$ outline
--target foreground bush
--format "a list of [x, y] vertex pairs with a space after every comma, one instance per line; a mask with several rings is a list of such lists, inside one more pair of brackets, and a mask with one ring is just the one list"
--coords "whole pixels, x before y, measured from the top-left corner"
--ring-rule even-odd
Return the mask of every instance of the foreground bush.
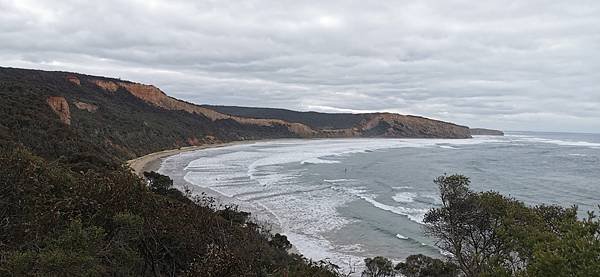
[[460, 175], [440, 176], [435, 182], [439, 186], [442, 205], [429, 211], [425, 217], [426, 229], [429, 234], [439, 239], [438, 246], [453, 255], [451, 259], [465, 276], [600, 276], [600, 222], [592, 212], [583, 220], [577, 219], [577, 207], [567, 208], [543, 205], [530, 207], [522, 202], [493, 192], [474, 192], [469, 189], [470, 182], [468, 178]]
[[462, 175], [440, 176], [434, 181], [439, 187], [442, 206], [429, 210], [424, 219], [426, 233], [438, 239], [437, 246], [452, 255], [444, 260], [436, 259], [422, 255], [412, 255], [391, 270], [391, 260], [381, 257], [365, 260], [366, 267], [361, 276], [366, 277], [379, 277], [402, 276], [412, 277], [443, 276], [447, 277], [460, 276], [541, 276], [600, 276], [600, 221], [592, 212], [583, 220], [578, 219], [576, 207], [566, 208], [555, 206], [542, 205], [531, 207], [520, 201], [502, 195], [496, 192], [475, 192], [469, 189], [470, 180]]
[[272, 236], [266, 229], [247, 220], [249, 215], [230, 207], [221, 211], [199, 199], [193, 201], [171, 187], [172, 183], [164, 176], [153, 173], [147, 174], [149, 186], [126, 169], [102, 172], [75, 173], [55, 163], [51, 164], [23, 150], [0, 149], [0, 276], [42, 276], [291, 276], [338, 276], [327, 264], [310, 262], [298, 255], [288, 254], [289, 243], [283, 235]]

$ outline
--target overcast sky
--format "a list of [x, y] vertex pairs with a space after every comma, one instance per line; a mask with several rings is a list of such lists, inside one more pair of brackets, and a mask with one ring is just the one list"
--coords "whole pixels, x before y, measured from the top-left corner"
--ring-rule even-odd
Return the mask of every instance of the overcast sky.
[[0, 66], [7, 66], [72, 71], [120, 78], [157, 85], [168, 94], [195, 103], [273, 107], [331, 112], [386, 111], [420, 115], [467, 125], [513, 130], [534, 130], [600, 132], [600, 1], [501, 0], [485, 1], [464, 0], [398, 1], [308, 1], [292, 0], [256, 1], [226, 0], [204, 1], [50, 1], [0, 0]]

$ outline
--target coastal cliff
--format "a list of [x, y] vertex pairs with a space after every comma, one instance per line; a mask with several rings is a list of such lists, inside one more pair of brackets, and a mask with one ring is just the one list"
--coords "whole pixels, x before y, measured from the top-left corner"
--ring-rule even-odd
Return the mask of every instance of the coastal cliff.
[[[133, 95], [146, 102], [158, 107], [170, 110], [177, 110], [204, 115], [213, 121], [220, 120], [232, 120], [241, 124], [267, 127], [280, 126], [287, 128], [289, 132], [303, 138], [362, 137], [415, 138], [470, 138], [470, 133], [468, 127], [422, 117], [389, 113], [373, 113], [356, 115], [361, 120], [355, 121], [355, 125], [348, 125], [340, 126], [336, 125], [324, 127], [306, 122], [289, 120], [288, 118], [279, 118], [275, 116], [259, 116], [222, 112], [218, 109], [211, 106], [202, 106], [189, 103], [169, 96], [155, 86], [121, 81], [117, 82], [94, 79], [91, 82], [105, 89], [113, 92], [122, 87]], [[331, 116], [333, 114], [321, 113], [312, 113], [314, 122], [318, 122], [321, 117]], [[355, 120], [355, 115], [349, 115], [341, 114], [343, 122], [347, 116], [350, 121]]]
[[0, 103], [2, 114], [0, 121], [0, 140], [22, 145], [51, 160], [69, 156], [78, 168], [86, 168], [92, 164], [118, 164], [122, 161], [157, 151], [182, 147], [235, 141], [286, 138], [338, 138], [361, 137], [410, 138], [471, 138], [471, 132], [468, 127], [422, 117], [389, 113], [345, 114], [335, 114], [252, 108], [226, 109], [215, 106], [201, 106], [171, 97], [155, 86], [110, 78], [66, 72], [54, 72], [0, 67], [0, 96], [4, 100]]
[[223, 113], [236, 116], [259, 119], [271, 119], [275, 118], [304, 125], [316, 131], [315, 137], [375, 137], [398, 138], [470, 138], [471, 134], [468, 127], [417, 116], [388, 113], [365, 113], [361, 114], [341, 113], [302, 112], [283, 109], [250, 107], [224, 106], [213, 106], [205, 105], [204, 107]]

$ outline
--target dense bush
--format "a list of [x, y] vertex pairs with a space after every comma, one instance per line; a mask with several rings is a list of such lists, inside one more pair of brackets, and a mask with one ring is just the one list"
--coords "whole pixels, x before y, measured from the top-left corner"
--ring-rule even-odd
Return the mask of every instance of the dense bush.
[[523, 202], [503, 196], [495, 192], [474, 192], [469, 189], [469, 179], [461, 175], [440, 176], [435, 182], [439, 185], [442, 202], [442, 206], [429, 211], [425, 217], [428, 233], [439, 239], [438, 247], [452, 254], [452, 260], [465, 276], [513, 276], [517, 275], [532, 276], [600, 276], [600, 222], [591, 212], [586, 220], [577, 219], [577, 207], [567, 208], [543, 205], [532, 207], [526, 206]]
[[453, 263], [444, 261], [437, 259], [432, 258], [421, 254], [413, 255], [407, 257], [405, 262], [398, 263], [395, 268], [398, 272], [408, 277], [425, 277], [429, 276], [444, 277], [451, 277], [458, 276], [458, 268]]
[[268, 230], [248, 220], [249, 214], [230, 207], [224, 210], [219, 210], [207, 204], [200, 198], [192, 200], [172, 188], [168, 177], [153, 173], [147, 173], [149, 186], [126, 169], [98, 173], [91, 171], [83, 174], [73, 172], [56, 163], [51, 164], [23, 150], [1, 147], [0, 156], [0, 275], [77, 276], [100, 276], [105, 275], [130, 276], [337, 276], [326, 263], [313, 263], [298, 255], [287, 253], [291, 245], [283, 235], [271, 235]]
[[362, 276], [397, 276], [401, 274], [408, 277], [429, 276], [600, 276], [600, 221], [592, 212], [583, 220], [577, 218], [577, 207], [565, 208], [558, 206], [541, 205], [532, 207], [526, 205], [522, 202], [493, 192], [475, 192], [469, 189], [470, 180], [462, 174], [438, 177], [434, 182], [439, 186], [442, 206], [429, 210], [424, 219], [426, 233], [438, 239], [437, 246], [451, 255], [445, 261], [420, 255], [413, 255], [397, 265], [394, 271], [390, 271], [390, 261], [381, 257], [365, 260], [366, 268]]

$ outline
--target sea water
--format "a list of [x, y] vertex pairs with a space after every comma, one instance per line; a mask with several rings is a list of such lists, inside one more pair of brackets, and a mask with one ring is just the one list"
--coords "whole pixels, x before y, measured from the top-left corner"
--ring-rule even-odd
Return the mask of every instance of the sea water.
[[588, 211], [597, 210], [600, 203], [600, 135], [586, 134], [512, 132], [503, 137], [481, 136], [470, 139], [449, 140], [445, 139], [333, 139], [268, 141], [195, 151], [169, 157], [162, 162], [160, 172], [172, 176], [179, 176], [195, 188], [210, 189], [245, 207], [251, 206], [273, 224], [280, 226], [281, 230], [302, 254], [314, 260], [327, 259], [343, 267], [359, 262], [366, 257], [383, 256], [399, 261], [410, 255], [419, 253], [438, 257], [442, 254], [435, 246], [435, 240], [424, 235], [422, 220], [428, 210], [440, 204], [437, 186], [433, 183], [433, 179], [444, 174], [462, 174], [471, 178], [473, 190], [480, 191], [494, 190], [533, 205], [545, 203], [565, 206], [578, 205], [582, 217]]

